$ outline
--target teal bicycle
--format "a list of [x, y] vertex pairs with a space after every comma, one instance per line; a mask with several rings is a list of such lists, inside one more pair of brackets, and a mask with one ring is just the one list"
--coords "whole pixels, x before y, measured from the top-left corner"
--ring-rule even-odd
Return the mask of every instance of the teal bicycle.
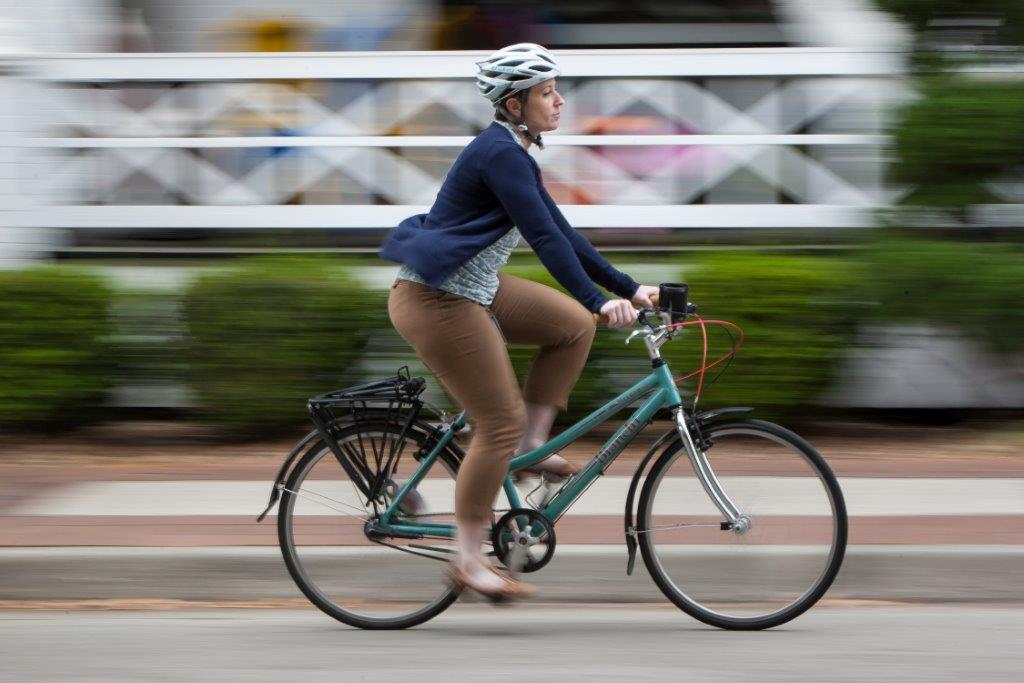
[[[523, 494], [508, 475], [495, 504], [489, 553], [512, 573], [540, 571], [552, 558], [556, 548], [556, 525], [642, 431], [655, 420], [666, 419], [670, 426], [641, 459], [632, 477], [609, 477], [600, 497], [625, 493], [624, 535], [627, 574], [633, 571], [637, 548], [653, 581], [670, 601], [701, 622], [725, 629], [764, 629], [784, 623], [805, 612], [825, 594], [841, 567], [847, 540], [847, 518], [843, 494], [828, 464], [806, 440], [779, 425], [742, 416], [751, 408], [725, 408], [701, 412], [686, 407], [660, 348], [690, 326], [702, 330], [706, 368], [708, 324], [731, 324], [697, 319], [685, 285], [662, 284], [657, 308], [639, 311], [640, 326], [627, 341], [642, 339], [650, 360], [651, 373], [540, 447], [512, 458], [509, 474], [537, 463], [587, 434], [627, 407], [639, 404], [578, 473], [556, 486]], [[327, 614], [347, 624], [368, 629], [398, 629], [420, 624], [441, 613], [458, 599], [439, 566], [453, 557], [453, 484], [464, 454], [456, 436], [467, 428], [465, 413], [451, 414], [420, 399], [426, 382], [403, 369], [393, 377], [315, 397], [308, 402], [315, 428], [292, 451], [278, 472], [262, 521], [278, 502], [278, 535], [286, 567], [305, 596]], [[425, 419], [430, 410], [440, 419]]]

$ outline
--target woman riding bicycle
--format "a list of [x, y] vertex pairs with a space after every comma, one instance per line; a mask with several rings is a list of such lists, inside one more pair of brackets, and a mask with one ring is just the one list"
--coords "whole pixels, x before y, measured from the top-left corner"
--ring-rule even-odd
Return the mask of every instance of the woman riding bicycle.
[[[389, 295], [389, 316], [396, 330], [413, 348], [449, 394], [464, 409], [473, 428], [473, 437], [457, 476], [455, 493], [456, 559], [448, 567], [454, 585], [467, 586], [495, 600], [532, 594], [533, 588], [500, 573], [480, 553], [492, 520], [492, 506], [513, 455], [532, 450], [547, 441], [556, 414], [567, 407], [567, 399], [586, 361], [596, 329], [592, 313], [605, 314], [611, 327], [627, 327], [637, 319], [633, 304], [648, 308], [658, 288], [639, 284], [609, 264], [566, 220], [542, 184], [540, 169], [527, 151], [533, 144], [543, 150], [542, 133], [557, 129], [564, 100], [555, 88], [559, 69], [552, 53], [538, 45], [526, 43], [506, 47], [478, 63], [477, 87], [495, 108], [495, 121], [461, 152], [445, 178], [430, 212], [405, 219], [387, 238], [379, 255], [403, 265]], [[499, 273], [521, 236], [574, 299], [538, 283]], [[505, 343], [539, 345], [521, 394]], [[577, 468], [556, 454], [530, 470], [535, 474], [570, 476]], [[623, 298], [608, 300], [594, 282]]]

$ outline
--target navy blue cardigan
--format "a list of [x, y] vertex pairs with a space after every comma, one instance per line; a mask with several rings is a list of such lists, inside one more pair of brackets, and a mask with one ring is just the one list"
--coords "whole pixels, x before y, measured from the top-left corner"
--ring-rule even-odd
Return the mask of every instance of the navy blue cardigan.
[[463, 149], [448, 173], [429, 213], [416, 215], [403, 220], [387, 237], [380, 252], [382, 258], [408, 265], [431, 286], [437, 288], [465, 262], [516, 226], [547, 269], [573, 296], [591, 311], [597, 312], [608, 299], [594, 286], [595, 282], [624, 298], [631, 298], [639, 286], [635, 281], [609, 264], [586, 239], [571, 227], [543, 186], [540, 170], [534, 159], [511, 137], [508, 130], [494, 122]]

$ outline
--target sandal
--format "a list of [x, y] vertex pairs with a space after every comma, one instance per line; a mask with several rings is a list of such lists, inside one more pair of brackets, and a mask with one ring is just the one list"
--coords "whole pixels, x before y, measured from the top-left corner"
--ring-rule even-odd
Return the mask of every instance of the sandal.
[[494, 603], [502, 603], [517, 599], [529, 597], [536, 593], [536, 588], [531, 585], [515, 580], [502, 573], [492, 565], [484, 564], [487, 568], [502, 579], [502, 587], [495, 590], [486, 590], [472, 584], [466, 574], [457, 566], [453, 563], [448, 563], [447, 568], [448, 579], [456, 593], [460, 593], [467, 587], [472, 589]]

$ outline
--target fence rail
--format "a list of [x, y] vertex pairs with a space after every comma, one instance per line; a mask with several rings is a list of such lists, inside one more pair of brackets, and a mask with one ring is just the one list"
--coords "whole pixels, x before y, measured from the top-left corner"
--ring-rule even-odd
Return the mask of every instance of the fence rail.
[[[125, 54], [69, 53], [24, 59], [22, 63], [35, 78], [52, 82], [157, 81], [189, 81], [299, 79], [470, 79], [475, 73], [474, 61], [486, 57], [488, 52], [460, 51], [399, 52], [366, 52], [328, 53], [293, 52], [283, 53], [175, 53]], [[811, 47], [803, 48], [560, 50], [558, 56], [563, 73], [574, 78], [683, 77], [720, 76], [890, 76], [898, 72], [903, 53], [893, 50], [859, 50]]]
[[[30, 206], [6, 221], [53, 234], [112, 229], [124, 235], [134, 229], [382, 229], [429, 205], [458, 150], [491, 120], [491, 110], [472, 85], [476, 52], [377, 52], [369, 53], [260, 53], [62, 54], [17, 59], [18, 80], [35, 94], [14, 104], [28, 128], [0, 143], [18, 154], [29, 172], [8, 195], [12, 202], [31, 196]], [[548, 149], [536, 155], [549, 187], [574, 225], [584, 228], [627, 230], [634, 228], [826, 229], [871, 226], [873, 210], [890, 202], [898, 191], [883, 186], [885, 110], [904, 95], [899, 52], [818, 48], [751, 48], [684, 50], [566, 50], [559, 53], [565, 75], [558, 84], [568, 101], [559, 132], [547, 135]], [[72, 236], [53, 248], [74, 249]]]

